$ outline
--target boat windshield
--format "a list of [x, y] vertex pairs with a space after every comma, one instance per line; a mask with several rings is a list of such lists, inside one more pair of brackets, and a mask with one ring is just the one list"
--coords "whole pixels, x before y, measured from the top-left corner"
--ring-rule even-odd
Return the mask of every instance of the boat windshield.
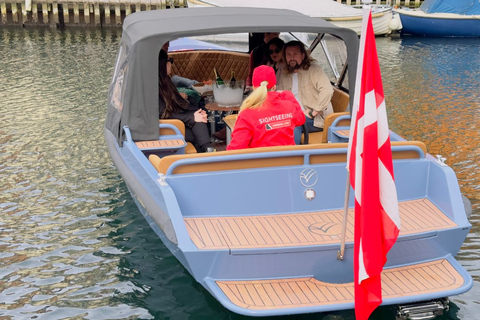
[[[312, 56], [322, 68], [334, 85], [348, 89], [348, 73], [346, 72], [347, 50], [344, 41], [338, 38], [328, 34], [303, 33], [299, 32], [292, 33], [282, 32], [279, 37], [285, 42], [296, 40], [303, 42], [310, 50]], [[209, 50], [207, 49], [241, 52], [245, 53], [249, 51], [249, 33], [231, 33], [229, 34], [222, 34], [181, 38], [170, 42], [170, 52], [192, 50]]]

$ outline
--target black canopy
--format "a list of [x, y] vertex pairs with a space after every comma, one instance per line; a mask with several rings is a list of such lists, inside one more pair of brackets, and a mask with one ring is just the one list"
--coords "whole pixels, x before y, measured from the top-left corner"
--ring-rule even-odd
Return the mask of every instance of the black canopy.
[[[134, 140], [153, 140], [158, 138], [158, 53], [165, 42], [182, 37], [230, 33], [267, 32], [302, 32], [331, 34], [344, 40], [347, 50], [347, 63], [349, 67], [349, 87], [352, 101], [353, 97], [359, 42], [357, 34], [352, 30], [338, 27], [319, 18], [313, 18], [294, 11], [277, 9], [220, 7], [188, 8], [137, 12], [126, 17], [124, 21], [121, 47], [114, 77], [111, 85], [107, 117], [105, 126], [117, 137], [117, 141], [121, 144], [123, 139], [122, 127], [128, 124]], [[121, 64], [122, 76], [118, 75]]]

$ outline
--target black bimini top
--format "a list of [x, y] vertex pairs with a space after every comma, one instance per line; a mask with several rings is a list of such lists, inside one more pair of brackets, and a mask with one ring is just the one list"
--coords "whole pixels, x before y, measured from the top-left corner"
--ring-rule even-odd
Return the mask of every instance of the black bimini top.
[[354, 84], [357, 61], [359, 41], [357, 34], [352, 30], [338, 27], [324, 20], [307, 16], [295, 11], [279, 9], [232, 7], [207, 7], [203, 8], [185, 8], [136, 12], [126, 17], [123, 26], [122, 42], [113, 81], [110, 88], [108, 112], [105, 127], [114, 134], [120, 144], [123, 139], [122, 129], [124, 125], [129, 125], [133, 140], [151, 140], [158, 139], [158, 54], [164, 43], [182, 37], [229, 33], [270, 32], [294, 32], [325, 33], [333, 35], [344, 40], [347, 50], [347, 63], [349, 67], [349, 84], [350, 92], [354, 93]]

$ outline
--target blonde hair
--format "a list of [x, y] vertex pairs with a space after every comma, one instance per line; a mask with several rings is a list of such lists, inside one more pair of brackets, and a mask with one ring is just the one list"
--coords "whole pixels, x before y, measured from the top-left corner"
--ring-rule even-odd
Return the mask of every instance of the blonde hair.
[[254, 109], [262, 105], [266, 99], [268, 90], [267, 88], [268, 82], [266, 81], [262, 81], [259, 87], [255, 88], [251, 94], [244, 100], [240, 108], [240, 112], [244, 110], [245, 109]]

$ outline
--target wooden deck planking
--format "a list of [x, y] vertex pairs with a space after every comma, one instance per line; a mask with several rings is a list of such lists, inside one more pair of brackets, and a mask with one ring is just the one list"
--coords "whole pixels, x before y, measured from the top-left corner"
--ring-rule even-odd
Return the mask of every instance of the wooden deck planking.
[[346, 130], [337, 130], [336, 133], [341, 136], [347, 138], [349, 138], [350, 132], [350, 130], [348, 129], [344, 129]]
[[180, 147], [185, 145], [186, 144], [184, 140], [182, 139], [167, 139], [166, 140], [162, 140], [140, 141], [134, 143], [142, 150], [155, 149], [173, 147]]
[[[354, 303], [354, 287], [353, 283], [336, 284], [319, 281], [313, 278], [305, 278], [239, 281], [215, 281], [218, 286], [232, 303], [242, 308], [255, 309], [290, 308], [347, 303]], [[451, 290], [461, 287], [464, 282], [463, 278], [445, 258], [439, 260], [413, 265], [384, 270], [382, 276], [383, 300], [411, 295], [429, 294], [446, 290]], [[427, 281], [427, 275], [429, 280], [435, 279], [435, 281]]]
[[[199, 217], [185, 218], [186, 226], [192, 240], [199, 249], [237, 249], [260, 248], [292, 246], [301, 246], [340, 243], [343, 210], [333, 210], [330, 211], [272, 215], [250, 216], [216, 217]], [[400, 235], [405, 235], [451, 228], [457, 225], [452, 221], [427, 199], [418, 199], [399, 203], [399, 209], [402, 225]], [[352, 242], [354, 234], [354, 209], [350, 208], [348, 217], [346, 238], [346, 242]]]

